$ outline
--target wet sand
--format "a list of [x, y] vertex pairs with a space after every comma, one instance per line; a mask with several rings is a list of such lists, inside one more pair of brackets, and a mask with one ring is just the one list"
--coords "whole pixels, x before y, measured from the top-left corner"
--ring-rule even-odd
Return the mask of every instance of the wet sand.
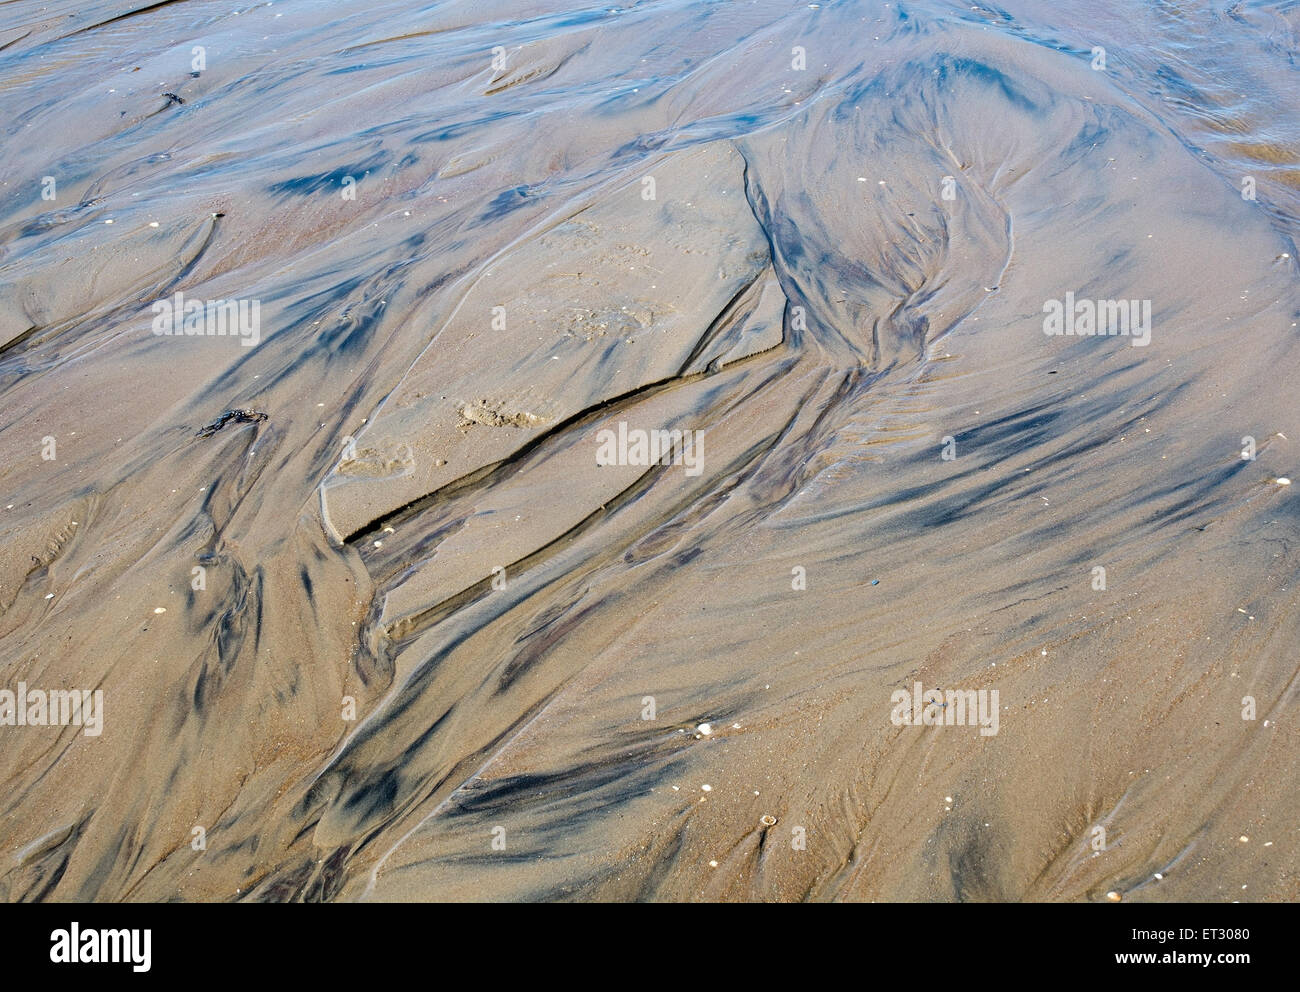
[[[776, 2], [578, 7], [559, 2], [159, 4], [98, 0], [0, 11], [0, 384], [0, 692], [0, 858], [0, 897], [8, 901], [571, 900], [1279, 901], [1300, 898], [1300, 662], [1297, 360], [1300, 356], [1300, 9], [1293, 4]], [[256, 301], [257, 334], [158, 334], [158, 301]], [[102, 731], [16, 720], [18, 687], [103, 692]], [[1137, 304], [1123, 335], [1046, 334], [1052, 302], [1149, 302], [1145, 344]], [[696, 432], [696, 463], [646, 464], [625, 441], [655, 431]]]

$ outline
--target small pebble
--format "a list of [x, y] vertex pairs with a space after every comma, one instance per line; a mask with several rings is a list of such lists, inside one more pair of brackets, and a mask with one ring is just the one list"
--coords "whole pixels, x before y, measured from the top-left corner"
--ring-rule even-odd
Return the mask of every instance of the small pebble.
[[154, 614], [162, 614], [166, 612], [166, 608], [159, 607], [154, 609]]
[[1107, 901], [1116, 903], [1122, 901], [1122, 895], [1116, 891], [1111, 891], [1106, 894]]
[[710, 723], [703, 723], [697, 726], [697, 730], [703, 735], [707, 736], [712, 734], [713, 730]]
[[765, 814], [760, 818], [760, 822], [763, 826], [768, 827], [774, 826], [777, 822], [777, 818], [769, 814]]
[[704, 784], [701, 788], [703, 792], [708, 792], [712, 791], [712, 786], [709, 784]]
[[1291, 485], [1291, 480], [1287, 477], [1280, 477], [1276, 480], [1278, 485]]

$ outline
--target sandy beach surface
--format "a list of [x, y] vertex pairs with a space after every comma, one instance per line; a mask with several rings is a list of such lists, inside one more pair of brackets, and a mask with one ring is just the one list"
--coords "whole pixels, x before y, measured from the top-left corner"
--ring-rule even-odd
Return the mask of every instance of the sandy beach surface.
[[1300, 464], [1300, 5], [1292, 1], [700, 2], [197, 0], [57, 0], [0, 7], [0, 901], [576, 900], [1275, 901], [1300, 899]]

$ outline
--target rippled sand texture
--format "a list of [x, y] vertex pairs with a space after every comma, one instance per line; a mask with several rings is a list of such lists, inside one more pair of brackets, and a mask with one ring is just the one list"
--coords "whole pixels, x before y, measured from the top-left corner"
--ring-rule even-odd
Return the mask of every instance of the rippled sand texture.
[[[1299, 469], [1300, 4], [1269, 2], [800, 3], [647, 2], [619, 8], [524, 2], [218, 3], [62, 2], [1, 7], [0, 398], [0, 687], [103, 689], [104, 729], [0, 726], [0, 896], [8, 900], [706, 899], [751, 900], [1276, 900], [1300, 898], [1298, 530]], [[1152, 338], [1046, 336], [1042, 307], [1065, 295], [1153, 301]], [[891, 694], [914, 686], [999, 692], [999, 731], [894, 725]], [[180, 292], [191, 300], [258, 300], [261, 340], [153, 335], [151, 304]], [[598, 432], [628, 428], [704, 430], [702, 469], [597, 464]]]

